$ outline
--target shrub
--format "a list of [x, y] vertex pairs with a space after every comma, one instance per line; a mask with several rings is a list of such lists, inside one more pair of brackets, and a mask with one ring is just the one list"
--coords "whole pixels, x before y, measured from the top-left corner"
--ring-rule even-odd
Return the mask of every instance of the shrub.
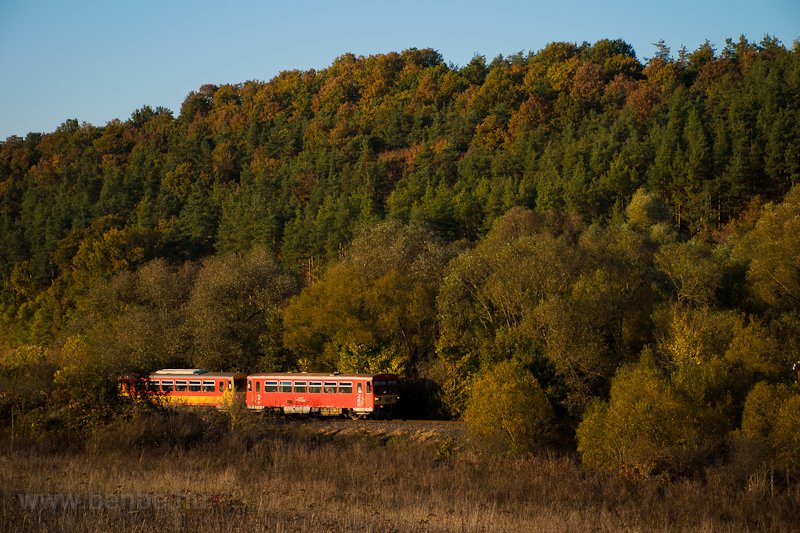
[[769, 449], [769, 458], [776, 467], [792, 471], [800, 470], [800, 396], [784, 385], [772, 385], [761, 381], [753, 389], [748, 396], [744, 407], [741, 432], [746, 437], [756, 442], [766, 444]]
[[47, 358], [45, 349], [39, 346], [31, 345], [23, 345], [12, 349], [0, 350], [0, 422], [10, 421], [11, 418], [29, 410], [39, 407], [46, 402], [46, 392], [50, 387], [55, 369], [51, 361]]
[[695, 410], [689, 400], [673, 387], [651, 361], [644, 360], [636, 364], [621, 368], [612, 382], [609, 402], [596, 402], [590, 406], [577, 430], [578, 450], [585, 465], [611, 470], [618, 469], [637, 472], [644, 475], [667, 471], [678, 471], [686, 467], [699, 449], [700, 429], [695, 418]]
[[480, 450], [505, 452], [513, 454], [528, 453], [548, 441], [552, 433], [552, 408], [544, 392], [533, 375], [518, 363], [509, 361], [498, 364], [489, 372], [475, 381], [464, 416], [470, 442]]

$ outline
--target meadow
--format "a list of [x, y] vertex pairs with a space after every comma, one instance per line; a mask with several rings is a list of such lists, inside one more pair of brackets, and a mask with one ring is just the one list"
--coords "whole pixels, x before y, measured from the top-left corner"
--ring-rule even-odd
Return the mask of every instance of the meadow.
[[0, 531], [84, 531], [89, 532], [190, 530], [221, 531], [691, 531], [791, 531], [799, 528], [800, 485], [765, 474], [739, 475], [734, 465], [710, 467], [703, 476], [689, 479], [642, 477], [627, 472], [611, 473], [582, 469], [575, 453], [551, 450], [516, 458], [475, 454], [463, 441], [447, 436], [419, 440], [412, 435], [355, 433], [335, 435], [319, 431], [315, 424], [266, 420], [248, 415], [234, 421], [219, 412], [163, 412], [143, 415], [80, 434], [73, 431], [51, 431], [44, 437], [3, 434], [0, 446]]

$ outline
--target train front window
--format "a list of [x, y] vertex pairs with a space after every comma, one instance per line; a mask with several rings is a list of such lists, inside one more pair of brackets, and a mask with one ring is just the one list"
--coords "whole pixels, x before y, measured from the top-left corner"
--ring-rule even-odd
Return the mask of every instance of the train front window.
[[397, 381], [391, 380], [375, 380], [374, 385], [376, 394], [389, 394], [394, 393], [396, 386]]

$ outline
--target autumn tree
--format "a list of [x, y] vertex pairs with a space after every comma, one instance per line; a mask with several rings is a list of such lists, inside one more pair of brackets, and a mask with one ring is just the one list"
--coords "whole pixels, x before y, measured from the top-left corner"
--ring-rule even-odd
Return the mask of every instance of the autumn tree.
[[285, 303], [296, 291], [296, 280], [276, 263], [272, 256], [263, 249], [256, 248], [246, 255], [232, 254], [210, 258], [203, 262], [187, 304], [187, 323], [195, 350], [192, 360], [196, 366], [222, 370], [252, 371], [259, 368], [270, 369], [290, 369], [294, 364], [284, 351], [280, 342], [282, 331], [281, 312]]
[[301, 358], [301, 368], [334, 370], [339, 369], [410, 372], [415, 364], [432, 352], [437, 329], [434, 303], [443, 268], [448, 258], [448, 251], [423, 229], [405, 226], [396, 222], [386, 222], [360, 235], [346, 251], [342, 260], [331, 267], [319, 281], [307, 287], [291, 301], [283, 314], [286, 330], [283, 342]]
[[552, 408], [543, 390], [533, 375], [518, 362], [506, 361], [497, 365], [477, 379], [471, 388], [469, 401], [463, 416], [467, 429], [469, 440], [477, 449], [488, 452], [515, 454], [524, 454], [533, 452], [550, 441], [554, 433]]
[[782, 203], [767, 205], [753, 230], [735, 247], [734, 254], [749, 261], [747, 277], [754, 294], [766, 303], [780, 310], [785, 309], [796, 310], [800, 308], [800, 187], [794, 187], [786, 196]]
[[589, 408], [577, 431], [578, 449], [584, 465], [619, 471], [631, 470], [643, 476], [663, 472], [680, 472], [689, 466], [699, 448], [704, 431], [698, 422], [696, 406], [674, 387], [657, 367], [652, 357], [645, 356], [639, 363], [621, 368], [613, 380], [608, 401], [597, 401]]
[[785, 385], [775, 385], [760, 381], [752, 390], [745, 403], [741, 429], [744, 436], [767, 446], [770, 456], [762, 458], [771, 461], [771, 467], [784, 471], [797, 472], [800, 468], [800, 395]]
[[[544, 358], [540, 324], [535, 314], [538, 305], [547, 297], [555, 298], [567, 292], [577, 269], [579, 255], [567, 236], [550, 235], [545, 217], [538, 216], [528, 209], [516, 208], [497, 220], [487, 238], [472, 250], [465, 251], [451, 262], [447, 269], [437, 300], [440, 320], [440, 333], [437, 345], [439, 364], [447, 369], [441, 376], [448, 380], [442, 384], [446, 397], [444, 401], [456, 414], [464, 408], [468, 393], [469, 383], [479, 372], [514, 357], [531, 364], [537, 358], [544, 373], [549, 372], [550, 365]], [[537, 375], [544, 388], [553, 385], [552, 376]], [[557, 224], [551, 230], [558, 234]]]

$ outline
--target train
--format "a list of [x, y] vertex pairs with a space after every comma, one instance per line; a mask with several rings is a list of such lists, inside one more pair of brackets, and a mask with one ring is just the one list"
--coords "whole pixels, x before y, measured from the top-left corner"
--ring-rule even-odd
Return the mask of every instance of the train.
[[222, 409], [234, 402], [241, 402], [250, 410], [284, 415], [321, 416], [348, 416], [352, 418], [392, 418], [400, 401], [398, 377], [394, 374], [372, 373], [290, 373], [286, 372], [248, 374], [232, 372], [213, 372], [203, 369], [160, 369], [143, 378], [127, 376], [120, 378], [120, 393], [124, 396], [139, 400], [157, 401], [165, 404], [195, 406], [207, 406]]

